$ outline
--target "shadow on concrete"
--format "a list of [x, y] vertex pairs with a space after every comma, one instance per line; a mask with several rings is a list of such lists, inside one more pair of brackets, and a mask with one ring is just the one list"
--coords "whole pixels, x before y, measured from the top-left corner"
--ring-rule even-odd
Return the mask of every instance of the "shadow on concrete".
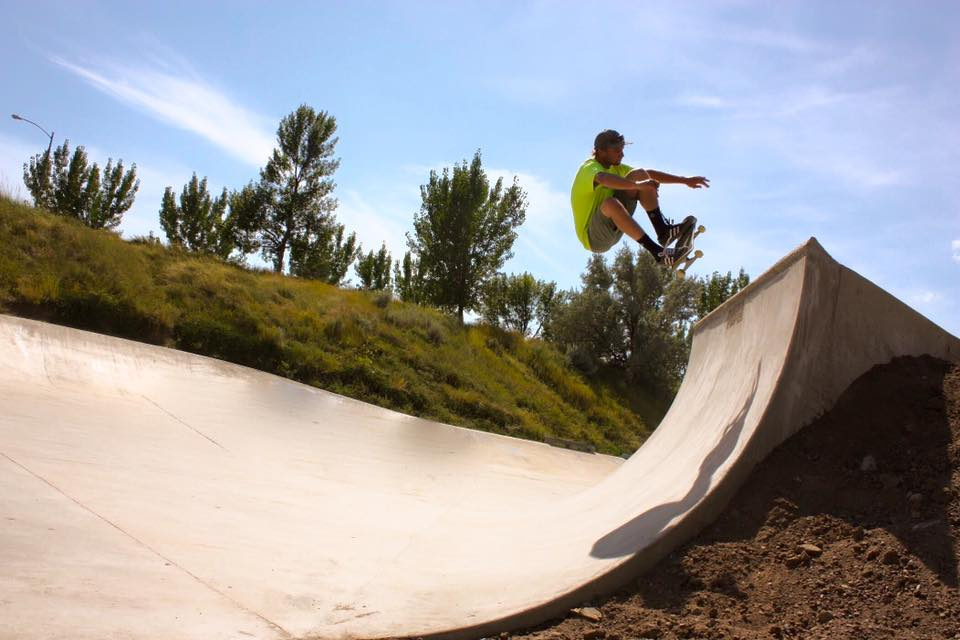
[[662, 504], [640, 515], [599, 539], [591, 548], [591, 557], [609, 559], [625, 557], [637, 551], [638, 541], [653, 539], [675, 517], [692, 509], [710, 490], [712, 479], [717, 470], [732, 454], [741, 436], [746, 419], [755, 400], [762, 364], [762, 360], [758, 365], [750, 391], [741, 408], [736, 415], [724, 428], [720, 439], [717, 444], [704, 459], [699, 468], [697, 478], [682, 499]]

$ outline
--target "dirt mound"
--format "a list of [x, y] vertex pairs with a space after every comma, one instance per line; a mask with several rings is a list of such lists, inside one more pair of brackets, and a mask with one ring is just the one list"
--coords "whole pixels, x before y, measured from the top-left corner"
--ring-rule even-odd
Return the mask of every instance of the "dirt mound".
[[851, 385], [831, 411], [790, 439], [760, 464], [720, 518], [693, 541], [659, 563], [630, 588], [592, 605], [603, 617], [598, 623], [590, 620], [597, 612], [588, 610], [515, 636], [528, 638], [634, 640], [644, 638], [857, 638], [960, 638], [960, 590], [958, 584], [960, 525], [960, 367], [931, 358], [901, 358], [872, 370]]

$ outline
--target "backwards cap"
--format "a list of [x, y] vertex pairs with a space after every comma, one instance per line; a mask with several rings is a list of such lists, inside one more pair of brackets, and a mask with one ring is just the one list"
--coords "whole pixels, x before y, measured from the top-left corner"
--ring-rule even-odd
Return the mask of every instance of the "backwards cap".
[[599, 133], [595, 138], [594, 147], [595, 150], [602, 150], [612, 146], [618, 146], [628, 144], [625, 140], [623, 135], [616, 131], [611, 129], [607, 129]]

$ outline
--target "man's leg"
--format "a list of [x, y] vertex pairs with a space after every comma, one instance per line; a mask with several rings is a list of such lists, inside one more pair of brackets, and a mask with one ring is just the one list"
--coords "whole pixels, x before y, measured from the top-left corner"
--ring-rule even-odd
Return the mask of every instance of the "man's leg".
[[635, 240], [646, 249], [659, 261], [663, 248], [658, 244], [645, 232], [631, 215], [622, 201], [616, 197], [610, 197], [602, 202], [599, 209], [600, 213], [608, 218], [626, 235]]
[[[639, 189], [634, 191], [617, 192], [620, 197], [632, 198], [637, 200], [644, 209], [653, 226], [659, 242], [667, 245], [683, 233], [683, 223], [673, 225], [672, 220], [665, 219], [660, 209], [658, 193], [658, 189]], [[641, 181], [649, 179], [649, 175], [645, 169], [634, 169], [625, 176], [628, 180]]]
[[[623, 192], [628, 196], [638, 200], [639, 203], [649, 215], [651, 211], [659, 209], [659, 203], [658, 190], [654, 189], [637, 189], [639, 190]], [[632, 181], [641, 181], [649, 179], [649, 174], [643, 169], [634, 169], [627, 174], [625, 178]]]

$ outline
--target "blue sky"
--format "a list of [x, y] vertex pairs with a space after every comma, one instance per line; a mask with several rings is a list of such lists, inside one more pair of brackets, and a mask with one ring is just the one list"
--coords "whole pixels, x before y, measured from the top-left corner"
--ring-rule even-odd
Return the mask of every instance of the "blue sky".
[[672, 218], [694, 213], [710, 230], [699, 241], [706, 254], [694, 272], [746, 269], [754, 277], [812, 235], [833, 255], [954, 333], [960, 334], [960, 43], [958, 2], [768, 2], [726, 1], [667, 3], [501, 2], [194, 2], [4, 2], [0, 38], [3, 123], [0, 127], [0, 188], [26, 198], [21, 164], [48, 142], [41, 132], [8, 116], [17, 112], [87, 150], [102, 165], [108, 157], [137, 163], [141, 186], [136, 203], [120, 225], [126, 237], [160, 231], [157, 214], [164, 186], [180, 190], [195, 170], [214, 190], [238, 188], [256, 177], [271, 151], [278, 121], [303, 102], [337, 117], [341, 166], [335, 176], [339, 220], [371, 250], [384, 241], [399, 258], [429, 172], [481, 154], [492, 176], [518, 177], [529, 197], [528, 215], [506, 271], [523, 271], [574, 288], [589, 256], [576, 241], [569, 206], [569, 184], [599, 129], [617, 128], [631, 140], [625, 163], [683, 175], [704, 175], [712, 181], [709, 191], [669, 185], [661, 189], [662, 210]]

